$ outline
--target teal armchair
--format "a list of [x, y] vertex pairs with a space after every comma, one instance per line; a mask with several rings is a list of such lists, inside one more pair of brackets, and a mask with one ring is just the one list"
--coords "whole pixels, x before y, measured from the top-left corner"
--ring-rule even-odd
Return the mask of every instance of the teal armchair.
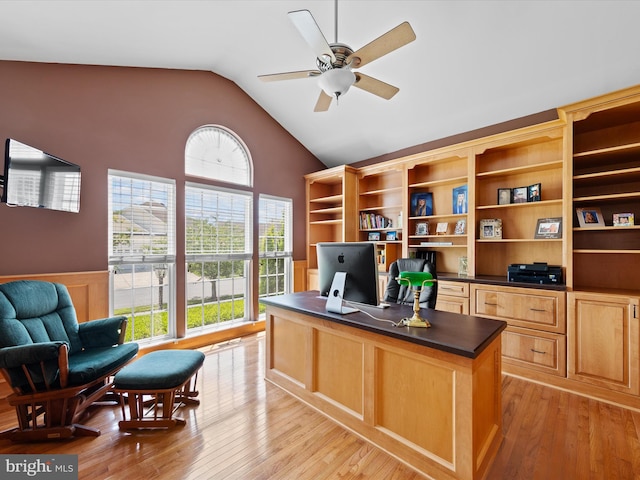
[[0, 433], [0, 437], [8, 437], [15, 441], [23, 441], [67, 438], [76, 435], [99, 435], [100, 431], [78, 423], [87, 413], [87, 407], [99, 400], [104, 400], [112, 388], [112, 376], [138, 354], [138, 344], [123, 342], [126, 328], [126, 318], [121, 316], [79, 323], [67, 288], [61, 284], [29, 280], [21, 280], [0, 285], [0, 371], [14, 392], [8, 398], [9, 404], [16, 408], [18, 427]]

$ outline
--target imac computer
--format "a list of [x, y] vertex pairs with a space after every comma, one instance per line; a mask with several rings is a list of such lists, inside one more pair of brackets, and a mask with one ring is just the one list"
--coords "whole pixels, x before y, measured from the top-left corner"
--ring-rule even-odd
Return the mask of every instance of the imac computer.
[[[319, 285], [320, 295], [327, 297], [327, 309], [336, 313], [350, 313], [358, 309], [342, 306], [342, 300], [355, 303], [375, 306], [379, 306], [378, 277], [375, 244], [370, 242], [319, 242], [316, 247], [318, 264]], [[331, 306], [338, 306], [339, 310], [330, 310]]]

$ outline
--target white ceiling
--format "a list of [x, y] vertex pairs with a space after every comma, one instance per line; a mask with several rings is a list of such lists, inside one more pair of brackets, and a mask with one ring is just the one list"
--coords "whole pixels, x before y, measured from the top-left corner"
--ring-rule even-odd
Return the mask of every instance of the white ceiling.
[[409, 147], [539, 112], [640, 83], [640, 47], [640, 1], [522, 0], [508, 1], [340, 0], [338, 4], [338, 41], [357, 49], [406, 20], [413, 26], [417, 40], [363, 67], [362, 72], [401, 88], [389, 102], [354, 87], [325, 113], [312, 112], [320, 90], [313, 78], [267, 83], [259, 81], [257, 75], [315, 68], [315, 56], [287, 17], [288, 10], [309, 9], [330, 43], [335, 41], [334, 0], [220, 0], [202, 1], [0, 0], [0, 59], [11, 60], [209, 70], [232, 80], [327, 166], [356, 162]]

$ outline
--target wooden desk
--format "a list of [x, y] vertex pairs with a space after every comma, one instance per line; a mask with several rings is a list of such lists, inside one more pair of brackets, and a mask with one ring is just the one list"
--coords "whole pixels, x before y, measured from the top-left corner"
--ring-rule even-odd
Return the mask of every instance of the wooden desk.
[[[437, 479], [479, 479], [484, 477], [502, 441], [501, 378], [501, 347], [500, 334], [506, 326], [505, 322], [431, 310], [421, 310], [433, 326], [429, 329], [394, 327], [389, 323], [375, 320], [361, 312], [339, 315], [326, 312], [324, 300], [314, 291], [260, 299], [266, 306], [266, 379], [417, 470]], [[394, 305], [387, 309], [367, 308], [375, 317], [396, 321], [412, 313], [412, 307]]]

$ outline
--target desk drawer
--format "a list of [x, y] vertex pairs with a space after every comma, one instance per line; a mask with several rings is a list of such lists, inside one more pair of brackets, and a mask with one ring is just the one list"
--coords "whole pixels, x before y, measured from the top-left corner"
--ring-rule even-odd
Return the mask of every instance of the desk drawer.
[[564, 377], [566, 376], [566, 339], [564, 335], [541, 332], [515, 327], [508, 327], [502, 334], [502, 353], [503, 363], [524, 366], [530, 369], [544, 372]]
[[440, 295], [440, 292], [437, 297], [436, 308], [438, 310], [451, 312], [460, 314], [469, 315], [469, 302], [468, 298], [458, 297], [459, 296]]
[[504, 320], [510, 325], [536, 329], [556, 333], [566, 333], [565, 292], [539, 290], [520, 288], [474, 286], [472, 288], [471, 314]]
[[462, 297], [469, 298], [469, 285], [467, 282], [463, 282], [447, 281], [443, 280], [438, 282], [438, 295], [442, 295]]

